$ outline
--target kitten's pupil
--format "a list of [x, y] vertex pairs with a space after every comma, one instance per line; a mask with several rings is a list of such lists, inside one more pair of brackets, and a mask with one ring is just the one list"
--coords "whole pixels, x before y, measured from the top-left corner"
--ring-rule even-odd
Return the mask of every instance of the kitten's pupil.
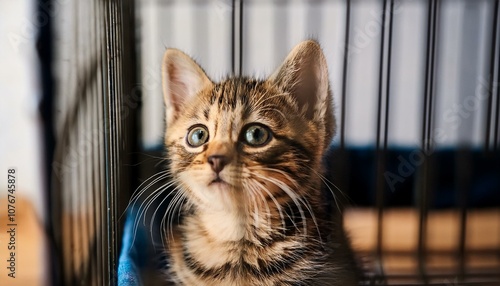
[[246, 130], [245, 137], [245, 141], [249, 144], [255, 146], [264, 145], [262, 144], [268, 143], [267, 142], [269, 138], [269, 133], [267, 129], [262, 126], [258, 125], [252, 125]]
[[205, 127], [201, 126], [199, 126], [192, 128], [188, 133], [187, 140], [188, 144], [192, 146], [193, 147], [197, 147], [202, 145], [208, 141], [208, 131]]
[[201, 141], [201, 139], [202, 139], [204, 135], [203, 136], [204, 132], [202, 130], [198, 130], [194, 135], [196, 137], [195, 139], [199, 141]]

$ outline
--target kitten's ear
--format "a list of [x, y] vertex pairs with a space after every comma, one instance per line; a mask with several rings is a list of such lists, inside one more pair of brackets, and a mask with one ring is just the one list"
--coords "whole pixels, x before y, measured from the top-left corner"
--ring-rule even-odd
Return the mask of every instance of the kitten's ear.
[[167, 126], [175, 119], [177, 118], [186, 103], [196, 96], [199, 91], [212, 84], [212, 83], [200, 66], [186, 54], [176, 49], [167, 49], [164, 55], [162, 65], [162, 77], [163, 91], [166, 109]]
[[268, 80], [292, 96], [305, 117], [318, 123], [322, 127], [325, 134], [325, 146], [327, 148], [333, 136], [335, 123], [334, 120], [332, 104], [332, 96], [329, 87], [327, 63], [324, 55], [318, 43], [312, 40], [308, 40], [297, 45], [289, 54], [282, 64]]

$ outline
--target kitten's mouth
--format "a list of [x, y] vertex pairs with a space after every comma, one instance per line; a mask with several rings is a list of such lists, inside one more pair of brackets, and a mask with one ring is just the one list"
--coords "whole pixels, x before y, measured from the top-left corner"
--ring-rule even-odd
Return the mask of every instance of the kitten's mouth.
[[216, 178], [209, 183], [209, 185], [229, 185], [229, 184], [218, 176]]
[[223, 183], [227, 183], [219, 177], [217, 176], [215, 179], [210, 182], [210, 186], [212, 184]]

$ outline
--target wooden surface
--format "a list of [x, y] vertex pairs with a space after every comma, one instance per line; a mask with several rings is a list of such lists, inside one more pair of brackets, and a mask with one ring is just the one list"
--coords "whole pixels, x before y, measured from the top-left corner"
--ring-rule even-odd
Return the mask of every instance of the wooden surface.
[[[464, 264], [460, 264], [460, 213], [454, 210], [434, 211], [429, 213], [427, 224], [427, 232], [425, 246], [425, 271], [430, 274], [441, 273], [449, 273], [452, 277], [463, 265], [466, 273], [486, 271], [500, 273], [500, 209], [486, 209], [484, 210], [471, 210], [467, 212], [465, 239], [465, 256], [463, 260]], [[384, 211], [382, 233], [382, 261], [385, 274], [396, 274], [414, 275], [421, 271], [418, 266], [419, 261], [418, 252], [419, 216], [418, 209], [394, 209]], [[374, 260], [376, 249], [377, 227], [377, 212], [372, 209], [348, 209], [344, 215], [345, 226], [352, 240], [353, 246], [358, 254], [366, 261]]]
[[[392, 209], [384, 211], [383, 218], [383, 248], [387, 251], [407, 251], [417, 247], [418, 237], [419, 215], [417, 209], [408, 209]], [[500, 209], [487, 209], [483, 210], [471, 210], [467, 212], [466, 247], [470, 250], [477, 250], [500, 247]], [[431, 211], [428, 218], [427, 249], [440, 251], [457, 249], [459, 241], [460, 219], [459, 212], [453, 210]], [[366, 251], [373, 250], [376, 243], [377, 213], [374, 209], [364, 208], [347, 209], [344, 215], [345, 226], [352, 239], [353, 244], [357, 250]]]
[[15, 214], [15, 261], [15, 274], [16, 278], [12, 278], [8, 276], [9, 271], [7, 267], [9, 263], [5, 260], [10, 259], [10, 254], [11, 250], [8, 249], [8, 244], [11, 240], [8, 231], [12, 228], [7, 224], [11, 223], [7, 214], [7, 199], [0, 199], [0, 285], [10, 286], [11, 285], [33, 286], [44, 285], [45, 274], [46, 272], [45, 265], [46, 265], [44, 249], [44, 237], [41, 225], [37, 218], [32, 204], [27, 200], [17, 196], [15, 204], [16, 213]]

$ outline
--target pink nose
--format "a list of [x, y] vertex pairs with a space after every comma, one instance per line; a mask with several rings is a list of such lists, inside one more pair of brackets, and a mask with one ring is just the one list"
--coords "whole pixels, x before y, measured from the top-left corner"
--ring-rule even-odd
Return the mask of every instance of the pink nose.
[[212, 155], [207, 158], [208, 162], [210, 165], [213, 171], [218, 174], [220, 173], [228, 162], [228, 158], [226, 156], [222, 155]]

